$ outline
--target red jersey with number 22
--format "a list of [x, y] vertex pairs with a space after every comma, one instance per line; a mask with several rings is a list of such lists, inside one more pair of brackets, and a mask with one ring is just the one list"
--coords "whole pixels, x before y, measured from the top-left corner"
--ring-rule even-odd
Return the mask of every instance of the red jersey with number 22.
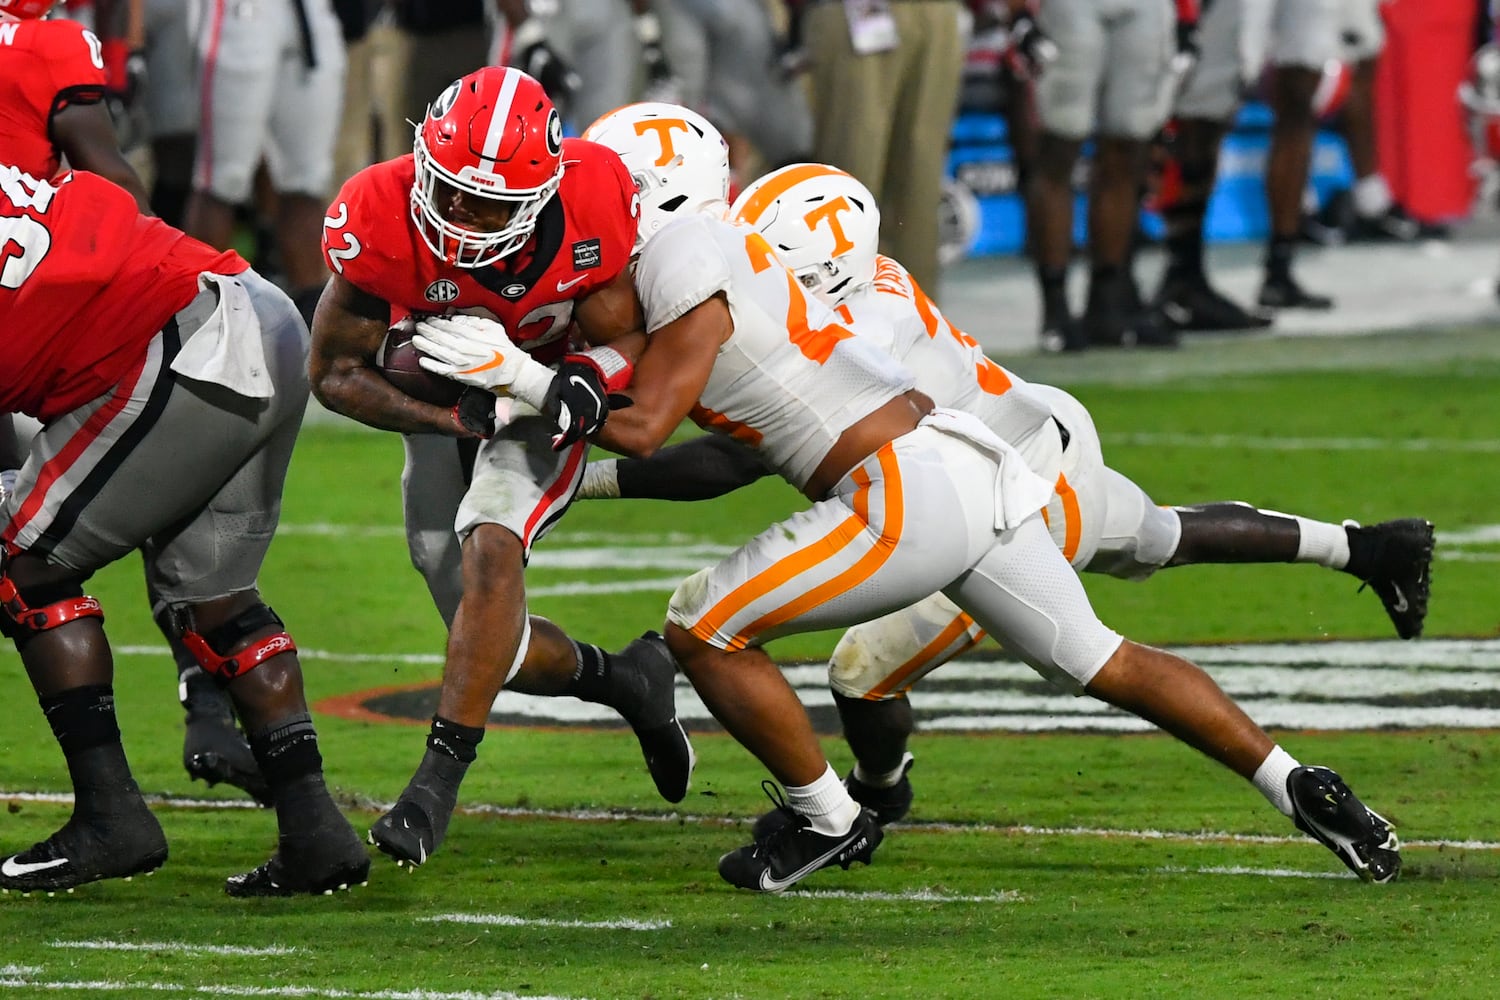
[[49, 182], [31, 177], [10, 166], [0, 166], [0, 413], [24, 412], [46, 422], [97, 398], [121, 380], [140, 360], [147, 343], [197, 294], [199, 273], [239, 274], [249, 265], [232, 251], [220, 252], [153, 218], [142, 216], [131, 194], [99, 176], [72, 170]]
[[68, 103], [95, 103], [103, 98], [105, 86], [104, 63], [98, 39], [80, 24], [66, 20], [25, 20], [0, 22], [0, 162], [16, 166], [36, 178], [49, 178], [59, 170], [59, 156], [50, 138], [51, 117]]
[[431, 252], [411, 217], [409, 197], [414, 177], [413, 157], [407, 155], [366, 168], [344, 184], [323, 223], [323, 250], [328, 267], [363, 291], [392, 305], [392, 322], [407, 314], [476, 314], [500, 321], [513, 341], [545, 364], [556, 360], [565, 352], [574, 301], [612, 282], [628, 264], [638, 225], [638, 202], [635, 184], [617, 154], [607, 148], [585, 140], [565, 139], [561, 148], [565, 171], [558, 191], [540, 213], [535, 234], [519, 252], [490, 266], [472, 269], [453, 267]]

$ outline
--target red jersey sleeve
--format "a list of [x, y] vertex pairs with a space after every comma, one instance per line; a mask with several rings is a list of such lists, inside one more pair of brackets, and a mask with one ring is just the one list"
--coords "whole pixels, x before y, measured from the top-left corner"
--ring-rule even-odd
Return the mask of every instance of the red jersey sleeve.
[[50, 177], [59, 170], [59, 153], [52, 145], [51, 122], [54, 112], [68, 103], [86, 103], [102, 99], [104, 77], [97, 39], [74, 21], [0, 21], [0, 159], [40, 179]]
[[410, 156], [375, 164], [355, 174], [344, 185], [327, 210], [322, 231], [322, 251], [328, 268], [366, 293], [391, 303], [402, 299], [402, 290], [391, 287], [393, 278], [413, 270], [418, 252], [427, 253], [409, 219], [409, 197], [413, 171]]
[[639, 198], [635, 183], [619, 156], [607, 147], [583, 139], [565, 139], [563, 145], [563, 157], [568, 166], [563, 180], [568, 189], [564, 195], [570, 219], [577, 220], [577, 228], [598, 240], [599, 261], [591, 288], [611, 283], [628, 265], [634, 247], [639, 220]]
[[38, 27], [47, 26], [47, 31], [38, 37], [39, 49], [49, 76], [52, 106], [71, 103], [95, 103], [103, 99], [106, 82], [103, 57], [99, 39], [91, 32], [76, 22], [64, 20], [38, 22]]

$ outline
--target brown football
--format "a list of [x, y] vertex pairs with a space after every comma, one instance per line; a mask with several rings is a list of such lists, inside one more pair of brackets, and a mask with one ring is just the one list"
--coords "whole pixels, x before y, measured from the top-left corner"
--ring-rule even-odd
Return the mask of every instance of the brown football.
[[381, 374], [392, 384], [408, 396], [434, 405], [450, 407], [456, 404], [465, 387], [461, 384], [423, 369], [418, 361], [423, 354], [411, 343], [415, 325], [408, 320], [390, 328], [376, 359]]

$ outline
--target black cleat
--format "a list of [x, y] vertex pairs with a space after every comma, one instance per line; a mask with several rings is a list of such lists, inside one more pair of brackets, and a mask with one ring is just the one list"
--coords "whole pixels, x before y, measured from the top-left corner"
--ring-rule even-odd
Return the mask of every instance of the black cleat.
[[1354, 215], [1347, 231], [1349, 242], [1414, 242], [1422, 236], [1422, 227], [1399, 206], [1393, 204], [1386, 212], [1376, 216]]
[[142, 802], [137, 816], [112, 824], [100, 818], [84, 823], [73, 818], [49, 838], [0, 862], [0, 891], [21, 893], [44, 892], [51, 895], [59, 891], [71, 892], [77, 886], [100, 880], [117, 878], [126, 879], [155, 872], [167, 859], [168, 847], [159, 823]]
[[653, 631], [645, 633], [613, 656], [615, 672], [626, 666], [637, 680], [637, 697], [632, 699], [633, 704], [617, 708], [635, 733], [648, 768], [660, 795], [671, 803], [681, 802], [687, 793], [696, 761], [695, 752], [686, 732], [678, 720], [675, 707], [675, 681], [677, 665], [662, 635]]
[[1263, 307], [1273, 309], [1304, 309], [1312, 311], [1325, 311], [1331, 309], [1334, 303], [1330, 297], [1309, 292], [1297, 283], [1290, 275], [1275, 277], [1267, 275], [1258, 296], [1258, 304]]
[[1362, 804], [1334, 770], [1320, 766], [1299, 766], [1288, 776], [1287, 787], [1293, 808], [1293, 819], [1296, 826], [1322, 843], [1361, 879], [1378, 883], [1390, 882], [1398, 876], [1401, 865], [1399, 841], [1392, 824]]
[[246, 792], [264, 808], [272, 805], [270, 789], [262, 775], [246, 738], [230, 716], [211, 711], [200, 711], [190, 708], [187, 713], [183, 755], [184, 768], [193, 780], [204, 780], [210, 788], [221, 782], [232, 785]]
[[225, 883], [226, 894], [238, 898], [261, 897], [286, 897], [300, 895], [327, 895], [367, 883], [371, 860], [354, 830], [342, 816], [324, 821], [310, 832], [281, 836], [276, 851], [269, 860], [251, 871], [229, 877]]
[[[913, 755], [907, 753], [903, 756], [901, 777], [895, 785], [884, 787], [870, 785], [856, 778], [853, 769], [844, 777], [843, 783], [854, 801], [874, 814], [877, 824], [882, 827], [906, 817], [915, 796], [908, 775], [914, 763]], [[779, 806], [758, 818], [752, 828], [753, 839], [759, 841], [795, 820], [797, 814], [785, 806]]]
[[1088, 343], [1102, 346], [1171, 348], [1179, 345], [1178, 333], [1168, 327], [1163, 318], [1156, 310], [1142, 304], [1133, 279], [1124, 272], [1104, 277], [1092, 276], [1086, 310], [1079, 324]]
[[1247, 310], [1215, 290], [1202, 275], [1187, 277], [1174, 277], [1169, 274], [1158, 294], [1156, 302], [1157, 308], [1169, 327], [1180, 331], [1217, 332], [1260, 330], [1269, 327], [1274, 321], [1272, 316]]
[[884, 837], [872, 811], [863, 808], [847, 833], [837, 836], [824, 835], [811, 830], [807, 817], [792, 811], [785, 803], [775, 785], [768, 781], [762, 784], [779, 809], [791, 817], [767, 836], [721, 856], [718, 872], [724, 880], [738, 887], [760, 892], [781, 893], [815, 871], [837, 864], [846, 871], [853, 862], [871, 863], [874, 851]]
[[394, 806], [377, 820], [368, 833], [368, 841], [394, 860], [398, 866], [418, 867], [424, 863], [442, 842], [446, 829], [448, 816], [442, 817], [441, 827], [423, 806], [403, 794]]
[[1431, 565], [1434, 549], [1434, 532], [1432, 523], [1422, 519], [1399, 519], [1365, 527], [1349, 522], [1344, 523], [1350, 546], [1350, 560], [1345, 569], [1362, 580], [1364, 585], [1372, 588], [1380, 599], [1400, 638], [1409, 639], [1420, 636], [1428, 608]]
[[1076, 353], [1089, 349], [1089, 340], [1076, 319], [1065, 313], [1049, 312], [1044, 318], [1040, 333], [1039, 344], [1041, 351], [1048, 353]]

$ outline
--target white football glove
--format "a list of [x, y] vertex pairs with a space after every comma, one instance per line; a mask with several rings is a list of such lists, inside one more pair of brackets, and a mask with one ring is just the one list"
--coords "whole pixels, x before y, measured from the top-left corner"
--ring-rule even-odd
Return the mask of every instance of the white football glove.
[[418, 362], [424, 369], [463, 384], [491, 391], [502, 391], [540, 410], [553, 379], [553, 370], [533, 359], [511, 340], [500, 323], [481, 317], [461, 314], [442, 317], [428, 317], [418, 321], [412, 343], [422, 354]]

